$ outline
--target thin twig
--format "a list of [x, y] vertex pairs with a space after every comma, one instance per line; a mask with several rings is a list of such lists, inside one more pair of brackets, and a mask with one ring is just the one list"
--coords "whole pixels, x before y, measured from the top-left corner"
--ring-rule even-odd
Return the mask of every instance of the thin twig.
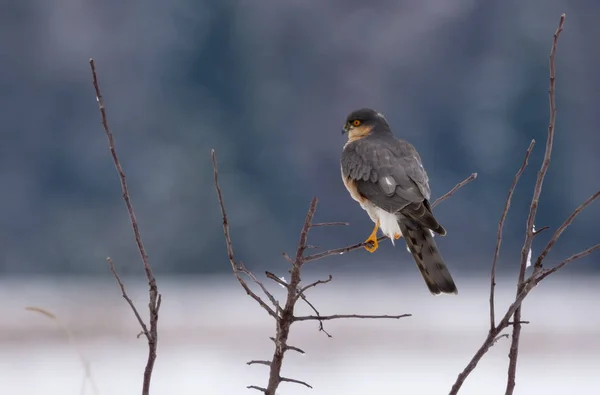
[[[312, 224], [312, 219], [316, 210], [318, 200], [315, 196], [311, 202], [303, 227], [300, 234], [300, 238], [297, 249], [295, 261], [293, 266], [298, 266], [304, 264], [304, 252], [306, 248], [307, 244], [308, 234]], [[292, 278], [296, 272], [297, 274], [297, 283], [293, 287], [294, 290], [300, 282], [299, 271], [294, 271], [292, 267]], [[289, 284], [293, 284], [295, 279], [293, 278], [292, 279]]]
[[[295, 351], [301, 354], [306, 354], [304, 353], [306, 352], [301, 349], [300, 348], [288, 345], [286, 345], [285, 348], [286, 350]], [[269, 339], [276, 343], [276, 339], [273, 337], [269, 337]]]
[[533, 232], [533, 235], [534, 237], [538, 235], [544, 231], [550, 229], [550, 227], [548, 226], [544, 226], [544, 227], [537, 229]]
[[500, 248], [502, 240], [503, 228], [511, 203], [512, 197], [519, 180], [521, 176], [528, 164], [528, 159], [535, 144], [535, 140], [532, 140], [526, 152], [522, 165], [516, 174], [510, 187], [504, 208], [499, 222], [496, 243], [491, 271], [489, 309], [490, 307], [490, 329], [495, 328], [495, 304], [494, 300], [495, 294], [495, 277], [497, 262], [500, 252]]
[[348, 226], [350, 225], [349, 222], [325, 222], [323, 223], [315, 223], [311, 225], [312, 228], [317, 227], [337, 226]]
[[[518, 323], [522, 324], [526, 324], [526, 325], [530, 324], [530, 321], [521, 321]], [[515, 322], [514, 321], [510, 321], [509, 320], [508, 325], [514, 325]]]
[[267, 392], [267, 389], [265, 388], [254, 385], [251, 385], [246, 387], [248, 389], [254, 389], [262, 392], [265, 393]]
[[499, 335], [494, 339], [493, 344], [494, 346], [500, 339], [505, 338], [509, 338], [509, 335], [507, 334], [503, 334]]
[[[345, 247], [333, 249], [307, 256], [304, 259], [304, 263], [322, 259], [329, 256], [334, 255], [341, 255], [364, 247], [368, 243], [364, 242], [359, 243], [355, 244]], [[382, 236], [377, 239], [379, 243], [383, 240], [387, 239], [387, 236]]]
[[268, 366], [270, 366], [270, 361], [260, 360], [251, 360], [246, 363], [247, 365], [260, 364]]
[[542, 263], [544, 259], [565, 230], [573, 221], [587, 206], [600, 197], [600, 191], [597, 192], [591, 196], [585, 201], [576, 208], [571, 214], [555, 232], [550, 240], [537, 259], [534, 266], [538, 271], [543, 267]]
[[[96, 96], [100, 111], [102, 124], [107, 137], [109, 146], [115, 167], [118, 173], [122, 190], [122, 195], [126, 205], [138, 249], [141, 256], [144, 268], [149, 285], [149, 302], [150, 330], [141, 325], [147, 338], [149, 352], [144, 374], [142, 395], [148, 395], [150, 391], [150, 384], [154, 365], [156, 358], [156, 353], [158, 341], [158, 315], [161, 303], [161, 299], [153, 272], [149, 262], [148, 256], [144, 247], [126, 182], [126, 177], [117, 155], [113, 136], [107, 121], [106, 111], [100, 90], [95, 65], [94, 60], [90, 58], [89, 62], [91, 69]], [[135, 309], [133, 310], [140, 322], [141, 320], [139, 315]], [[120, 287], [124, 289], [122, 283], [118, 280]], [[113, 273], [117, 279], [116, 273], [113, 266]], [[133, 307], [129, 299], [128, 303]]]
[[257, 294], [252, 291], [240, 275], [240, 268], [244, 267], [238, 264], [235, 259], [230, 235], [228, 218], [226, 212], [221, 190], [219, 184], [218, 173], [218, 169], [215, 151], [212, 149], [211, 154], [213, 166], [214, 181], [219, 203], [221, 209], [223, 228], [228, 256], [234, 275], [247, 294], [259, 304], [268, 314], [277, 319], [278, 317], [277, 313], [262, 300]]
[[398, 319], [412, 316], [412, 314], [392, 315], [367, 315], [345, 314], [340, 315], [334, 315], [324, 316], [320, 315], [316, 316], [308, 315], [310, 316], [298, 316], [294, 317], [294, 321], [305, 321], [312, 320], [323, 321], [339, 319]]
[[[317, 317], [319, 317], [320, 313], [317, 309], [307, 298], [304, 294], [300, 294], [300, 298], [313, 310]], [[332, 338], [333, 337], [326, 329], [325, 331], [324, 325], [322, 320], [319, 320], [319, 324], [318, 329], [319, 332], [323, 332], [328, 338]]]
[[294, 262], [292, 258], [285, 252], [283, 252], [282, 255], [290, 264], [293, 264]]
[[[550, 163], [555, 130], [556, 109], [555, 102], [555, 56], [559, 36], [563, 29], [566, 14], [562, 14], [560, 18], [558, 28], [554, 34], [553, 41], [549, 57], [550, 80], [549, 87], [549, 97], [550, 117], [547, 136], [546, 147], [543, 161], [535, 185], [526, 227], [526, 235], [521, 254], [521, 260], [519, 274], [517, 284], [517, 295], [522, 291], [527, 265], [528, 258], [532, 245], [534, 235], [533, 230], [540, 197], [544, 180]], [[509, 355], [508, 380], [505, 395], [512, 395], [514, 391], [519, 341], [521, 329], [521, 308], [519, 307], [515, 312], [513, 329]], [[541, 267], [534, 267], [534, 272], [538, 272]]]
[[568, 264], [574, 261], [590, 254], [595, 251], [600, 249], [600, 243], [595, 245], [585, 250], [574, 254], [560, 263], [554, 267], [546, 270], [541, 273], [538, 277], [534, 279], [535, 283], [537, 284], [544, 279], [550, 275], [561, 269]]
[[287, 382], [299, 384], [307, 387], [308, 388], [312, 389], [313, 387], [307, 383], [306, 382], [291, 378], [284, 377], [280, 377], [280, 381], [283, 382]]
[[440, 197], [435, 200], [431, 205], [432, 208], [436, 207], [437, 205], [445, 200], [450, 197], [461, 188], [464, 187], [464, 186], [477, 178], [477, 173], [472, 173], [471, 175], [464, 180], [459, 183], [449, 191]]
[[267, 289], [262, 282], [258, 280], [254, 274], [244, 266], [243, 262], [240, 261], [240, 268], [239, 266], [240, 271], [250, 278], [251, 278], [254, 283], [258, 285], [270, 301], [277, 311], [281, 311], [281, 307], [279, 303], [271, 293]]
[[142, 332], [148, 340], [150, 337], [147, 327], [136, 308], [133, 302], [127, 293], [124, 285], [117, 272], [115, 268], [114, 263], [110, 257], [107, 257], [106, 260], [108, 262], [110, 270], [118, 284], [122, 292], [122, 296], [130, 306], [142, 329]]
[[108, 125], [106, 111], [101, 93], [99, 87], [94, 60], [91, 58], [89, 62], [91, 67], [93, 79], [93, 84], [96, 92], [96, 96], [101, 115], [102, 122], [108, 141], [114, 164], [118, 172], [121, 184], [123, 196], [133, 229], [137, 246], [141, 256], [146, 274], [150, 282], [154, 283], [154, 278], [151, 267], [149, 263], [148, 256], [145, 250], [140, 234], [136, 218], [130, 198], [128, 188], [126, 181], [126, 177], [119, 160], [116, 152], [113, 135]]
[[300, 295], [304, 294], [308, 289], [318, 286], [316, 285], [326, 284], [332, 281], [332, 279], [333, 279], [331, 274], [329, 274], [327, 279], [325, 280], [318, 280], [306, 286], [299, 289], [297, 299]]
[[286, 348], [288, 350], [294, 351], [299, 353], [301, 354], [305, 354], [305, 351], [297, 347], [287, 345]]
[[467, 365], [463, 370], [458, 376], [449, 393], [449, 395], [457, 395], [462, 385], [466, 379], [475, 368], [480, 360], [495, 343], [496, 341], [497, 331], [489, 331], [487, 336], [481, 346], [474, 355]]
[[266, 271], [265, 274], [268, 278], [274, 281], [283, 287], [287, 289], [289, 286], [289, 284], [285, 282], [285, 281], [278, 277], [274, 274], [270, 272]]

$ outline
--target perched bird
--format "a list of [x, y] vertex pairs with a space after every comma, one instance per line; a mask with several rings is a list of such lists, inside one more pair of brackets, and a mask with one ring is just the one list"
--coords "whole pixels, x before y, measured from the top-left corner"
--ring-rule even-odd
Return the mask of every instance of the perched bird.
[[348, 116], [341, 132], [349, 137], [344, 146], [341, 158], [341, 171], [344, 184], [352, 197], [368, 214], [375, 225], [365, 247], [369, 252], [373, 252], [378, 248], [377, 235], [378, 228], [393, 242], [403, 236], [410, 251], [429, 289], [432, 294], [449, 293], [458, 293], [457, 288], [433, 238], [433, 232], [443, 236], [447, 232], [434, 217], [430, 204], [430, 188], [427, 174], [422, 164], [420, 156], [411, 144], [394, 136], [389, 125], [383, 115], [371, 109], [365, 108], [351, 112]]

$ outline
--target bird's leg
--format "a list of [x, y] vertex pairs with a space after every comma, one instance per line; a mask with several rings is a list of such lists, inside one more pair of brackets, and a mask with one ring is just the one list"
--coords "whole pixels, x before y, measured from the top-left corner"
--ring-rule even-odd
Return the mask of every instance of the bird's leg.
[[365, 242], [366, 243], [365, 248], [368, 252], [372, 253], [378, 248], [377, 233], [377, 232], [379, 228], [379, 218], [376, 223], [372, 232], [369, 237]]
[[402, 233], [395, 233], [394, 235], [394, 239], [396, 239], [396, 240], [401, 238], [402, 237]]

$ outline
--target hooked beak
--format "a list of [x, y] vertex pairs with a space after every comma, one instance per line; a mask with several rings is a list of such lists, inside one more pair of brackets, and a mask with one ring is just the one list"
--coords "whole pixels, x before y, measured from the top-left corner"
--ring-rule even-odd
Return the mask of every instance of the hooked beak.
[[346, 123], [343, 127], [341, 131], [342, 135], [348, 132], [348, 124]]

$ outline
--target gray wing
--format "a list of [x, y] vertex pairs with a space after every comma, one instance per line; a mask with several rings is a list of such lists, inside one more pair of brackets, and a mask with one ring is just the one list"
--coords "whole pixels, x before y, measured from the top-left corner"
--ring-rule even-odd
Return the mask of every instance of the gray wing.
[[391, 137], [389, 140], [380, 138], [374, 139], [366, 138], [352, 142], [346, 145], [343, 151], [341, 163], [344, 177], [354, 182], [359, 193], [375, 205], [391, 213], [399, 213], [411, 219], [417, 223], [444, 235], [445, 231], [434, 218], [429, 204], [430, 192], [427, 175], [422, 165], [420, 157], [412, 145], [406, 142]]

